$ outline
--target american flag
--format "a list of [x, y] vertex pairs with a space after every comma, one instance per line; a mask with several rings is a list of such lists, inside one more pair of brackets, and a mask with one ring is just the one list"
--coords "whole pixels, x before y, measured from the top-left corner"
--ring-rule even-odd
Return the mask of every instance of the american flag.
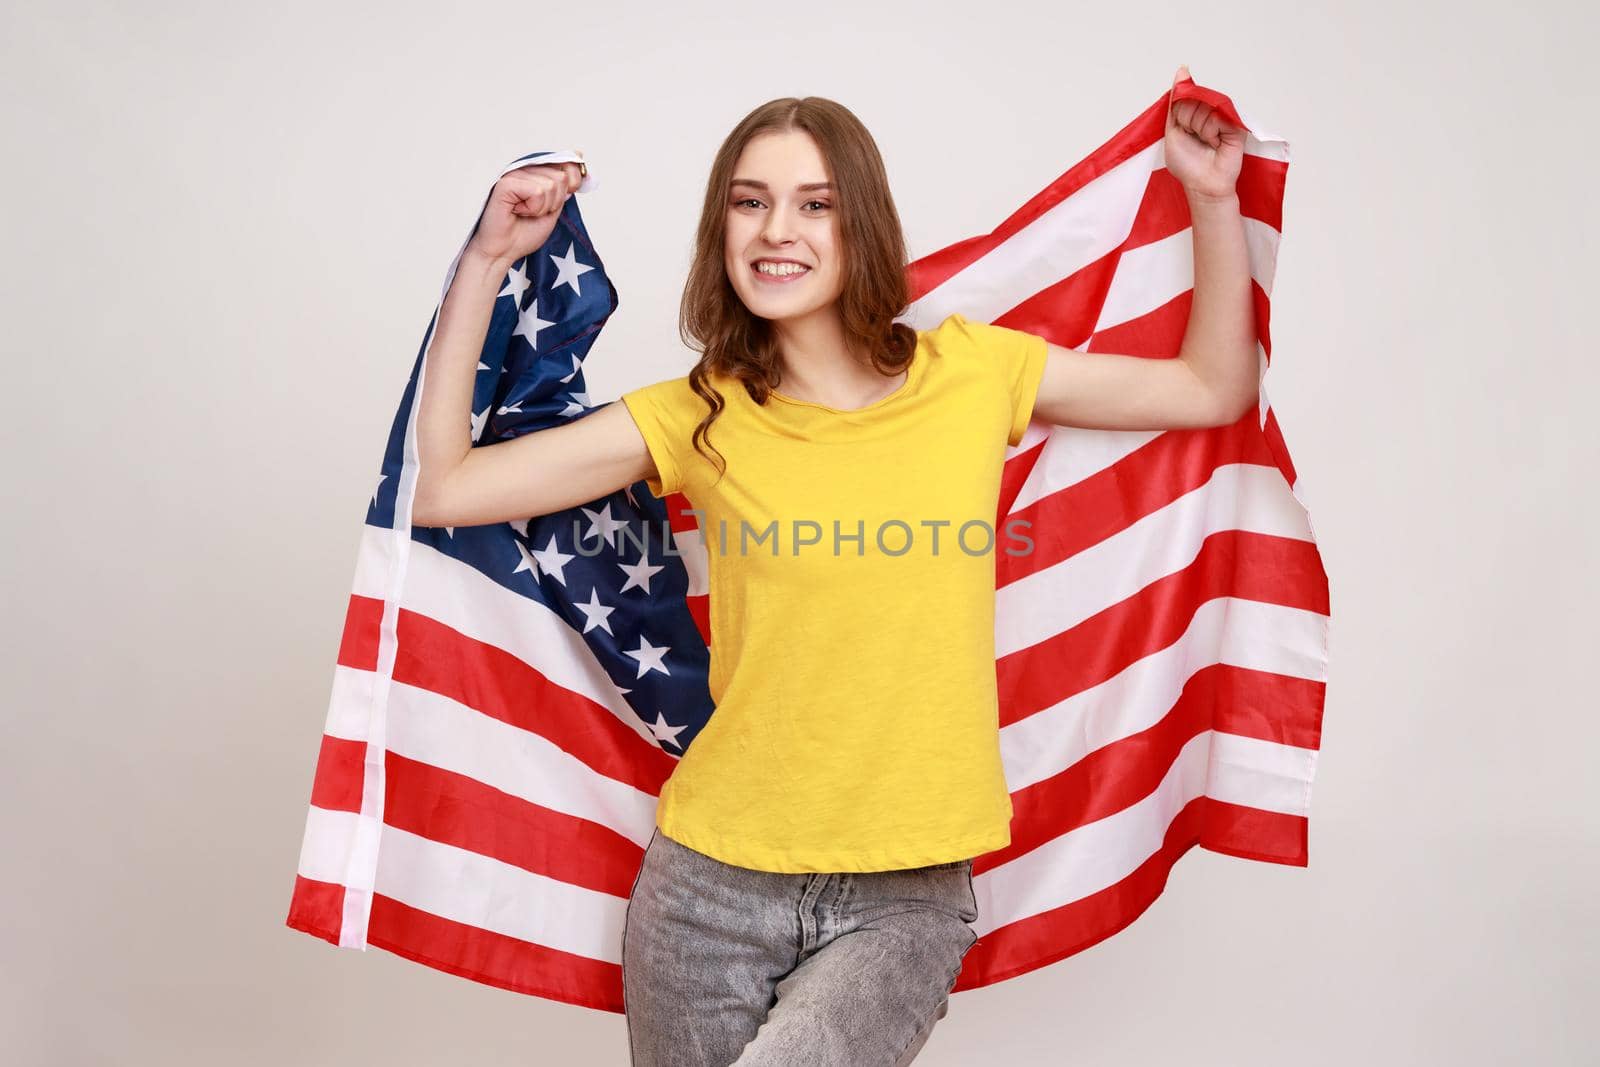
[[[408, 519], [417, 463], [412, 413], [434, 323], [430, 324], [397, 415], [365, 523], [287, 925], [347, 948], [379, 947], [458, 976], [541, 997], [622, 1012], [620, 947], [624, 913], [664, 781], [710, 715], [706, 551], [681, 493], [657, 501], [640, 482], [576, 509], [514, 523], [455, 529], [415, 528]], [[1258, 408], [1227, 428], [1121, 433], [1034, 424], [1008, 455], [997, 517], [1030, 520], [1031, 555], [997, 555], [997, 674], [1005, 771], [1015, 810], [1010, 847], [975, 858], [979, 935], [954, 989], [991, 984], [1070, 956], [1128, 926], [1162, 892], [1170, 869], [1190, 847], [1302, 867], [1325, 691], [1329, 589], [1297, 478], [1264, 391]], [[952, 312], [1036, 333], [1062, 346], [1170, 359], [1179, 350], [1193, 286], [1186, 197], [1162, 164], [1167, 91], [1156, 103], [988, 234], [943, 249], [909, 266], [915, 300], [905, 320], [927, 329]], [[513, 268], [497, 303], [479, 367], [472, 425], [477, 443], [499, 441], [596, 411], [583, 391], [582, 360], [618, 300], [571, 198], [548, 244]], [[1287, 144], [1241, 117], [1227, 97], [1182, 80], [1175, 97], [1202, 99], [1250, 133], [1238, 191], [1249, 243], [1263, 376], [1270, 351], [1268, 316], [1288, 158]], [[534, 153], [506, 167], [574, 158], [570, 153]]]

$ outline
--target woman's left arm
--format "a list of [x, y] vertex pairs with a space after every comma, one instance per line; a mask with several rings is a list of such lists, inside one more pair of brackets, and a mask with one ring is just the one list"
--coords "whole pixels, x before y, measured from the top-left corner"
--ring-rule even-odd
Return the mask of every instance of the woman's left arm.
[[[1033, 410], [1034, 419], [1045, 423], [1107, 429], [1165, 429], [1228, 425], [1258, 403], [1259, 373], [1252, 288], [1245, 232], [1235, 185], [1242, 160], [1245, 131], [1228, 123], [1207, 104], [1185, 99], [1169, 105], [1164, 147], [1167, 167], [1184, 188], [1192, 221], [1194, 284], [1188, 323], [1177, 357], [1168, 359], [1104, 353], [1084, 353], [1051, 344]], [[1175, 81], [1188, 74], [1182, 66]]]

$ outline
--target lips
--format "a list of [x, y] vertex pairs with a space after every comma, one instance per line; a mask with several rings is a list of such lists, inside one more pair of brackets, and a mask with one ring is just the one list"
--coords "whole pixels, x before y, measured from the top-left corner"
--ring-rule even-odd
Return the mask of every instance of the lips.
[[[794, 260], [765, 259], [756, 261], [751, 264], [752, 272], [758, 280], [770, 284], [782, 285], [792, 283], [808, 275], [811, 268]], [[784, 264], [790, 264], [802, 268], [793, 272], [784, 274], [773, 274], [761, 272], [760, 267], [761, 263]]]

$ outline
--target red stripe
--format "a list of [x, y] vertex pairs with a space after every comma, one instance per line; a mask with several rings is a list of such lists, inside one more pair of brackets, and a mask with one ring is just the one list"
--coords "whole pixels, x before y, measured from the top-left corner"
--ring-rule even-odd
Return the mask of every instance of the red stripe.
[[[508, 651], [467, 636], [448, 626], [411, 610], [400, 611], [394, 681], [447, 697], [469, 708], [545, 738], [599, 773], [656, 796], [676, 763], [676, 758], [651, 744], [602, 705], [556, 683]], [[376, 662], [375, 650], [381, 603], [353, 596], [340, 658], [341, 665], [371, 670]]]
[[1200, 844], [1209, 850], [1246, 859], [1296, 866], [1308, 866], [1308, 820], [1305, 816], [1267, 811], [1208, 798], [1207, 817]]
[[[467, 850], [574, 885], [626, 898], [643, 856], [642, 848], [603, 824], [551, 809], [512, 795], [464, 775], [388, 752], [385, 757], [386, 785], [384, 823], [433, 841]], [[335, 811], [360, 812], [365, 742], [325, 737], [311, 804]]]
[[623, 1013], [621, 966], [459, 923], [416, 909], [375, 893], [367, 938], [372, 945], [453, 974], [507, 990], [618, 1013]]
[[1117, 933], [1136, 919], [1164, 889], [1172, 865], [1197, 843], [1204, 818], [1205, 798], [1197, 798], [1180, 811], [1166, 831], [1163, 846], [1132, 873], [1110, 886], [1072, 902], [999, 927], [979, 939], [966, 956], [954, 990], [992, 984], [1066, 958]]
[[482, 855], [569, 884], [626, 898], [642, 861], [643, 848], [603, 824], [549, 808], [512, 795], [466, 776], [390, 753], [386, 757], [385, 824], [433, 841]]
[[1297, 482], [1298, 477], [1273, 409], [1269, 406], [1267, 410], [1263, 432], [1264, 438], [1275, 465], [1279, 468], [1287, 483], [1292, 487]]
[[1165, 888], [1172, 867], [1195, 844], [1217, 852], [1286, 865], [1306, 866], [1305, 818], [1243, 809], [1200, 796], [1188, 803], [1169, 825], [1161, 848], [1128, 876], [1097, 892], [1061, 906], [999, 927], [980, 939], [967, 954], [954, 991], [994, 984], [1064, 959], [1118, 933], [1140, 917]]
[[1132, 453], [1072, 485], [1060, 488], [1015, 512], [1030, 522], [1034, 548], [1025, 556], [997, 556], [997, 589], [1046, 569], [1108, 539], [1211, 481], [1219, 467], [1241, 463], [1274, 466], [1273, 459], [1254, 423], [1255, 415], [1252, 411], [1228, 427], [1170, 430], [1160, 434]]
[[[1000, 224], [991, 233], [954, 244], [915, 261], [906, 269], [913, 302], [946, 282], [1032, 224], [1094, 180], [1111, 171], [1163, 138], [1168, 99], [1166, 94], [1084, 160], [1069, 169]], [[1247, 153], [1242, 162], [1240, 176], [1235, 186], [1242, 215], [1261, 220], [1281, 232], [1282, 195], [1288, 169], [1285, 163]], [[1152, 204], [1175, 204], [1183, 212], [1184, 224], [1167, 230], [1166, 235], [1187, 227], [1187, 206], [1180, 187], [1163, 168], [1152, 175], [1164, 175], [1158, 187], [1148, 191], [1139, 214]], [[1210, 90], [1179, 84], [1179, 97], [1218, 98], [1231, 114], [1233, 108], [1225, 97]], [[1144, 241], [1123, 244], [1123, 249], [1147, 242], [1152, 223], [1136, 220], [1135, 227], [1147, 237]]]
[[344, 739], [324, 734], [322, 740], [314, 778], [311, 800], [312, 806], [330, 810], [358, 813], [361, 809], [363, 789], [363, 766], [367, 745], [365, 741]]
[[286, 920], [287, 926], [323, 939], [336, 946], [339, 944], [345, 889], [341, 885], [309, 879], [296, 874], [289, 913]]
[[692, 618], [707, 648], [711, 646], [711, 631], [709, 613], [709, 594], [701, 593], [686, 596], [686, 603]]
[[1327, 614], [1326, 587], [1315, 546], [1305, 541], [1227, 530], [1207, 538], [1193, 564], [1153, 582], [1125, 600], [1111, 606], [1067, 630], [999, 658], [997, 672], [1002, 728], [1107, 680], [1140, 659], [1170, 646], [1185, 633], [1198, 607], [1211, 599], [1229, 596]]
[[352, 594], [349, 600], [337, 661], [340, 665], [368, 671], [376, 671], [378, 660], [379, 631], [384, 603], [381, 599]]
[[1026, 854], [1079, 827], [1116, 814], [1146, 799], [1160, 785], [1182, 750], [1194, 737], [1211, 729], [1314, 749], [1320, 733], [1322, 684], [1239, 667], [1212, 664], [1190, 677], [1175, 705], [1150, 727], [1092, 751], [1055, 775], [1011, 792], [1014, 809], [1011, 845], [982, 856], [974, 865], [975, 873], [996, 867]]

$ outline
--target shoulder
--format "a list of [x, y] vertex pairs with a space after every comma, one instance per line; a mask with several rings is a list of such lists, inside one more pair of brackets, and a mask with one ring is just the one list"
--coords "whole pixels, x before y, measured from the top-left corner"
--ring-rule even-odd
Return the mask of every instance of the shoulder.
[[652, 407], [663, 413], [685, 414], [706, 409], [705, 401], [694, 391], [687, 374], [662, 380], [626, 391], [622, 395], [623, 401], [631, 408]]
[[970, 319], [959, 313], [951, 313], [932, 329], [919, 332], [919, 343], [948, 361], [976, 364], [1009, 380], [1015, 378], [1019, 372], [1043, 362], [1048, 346], [1044, 338], [1028, 331]]
[[940, 351], [952, 348], [971, 347], [972, 340], [971, 322], [959, 313], [950, 313], [941, 321], [928, 329], [918, 331], [919, 343]]
[[999, 340], [1000, 328], [978, 321], [972, 320], [959, 313], [951, 313], [936, 325], [918, 333], [919, 346], [935, 357], [940, 362], [948, 364], [990, 363], [989, 357]]
[[952, 312], [933, 328], [918, 332], [919, 340], [941, 350], [960, 354], [979, 353], [1034, 338], [1030, 333], [971, 319], [958, 312]]
[[994, 361], [994, 351], [999, 340], [996, 333], [1000, 328], [978, 321], [974, 321], [959, 313], [951, 313], [936, 325], [926, 330], [918, 331], [918, 347], [937, 365], [947, 373], [964, 370], [980, 374], [992, 368]]

